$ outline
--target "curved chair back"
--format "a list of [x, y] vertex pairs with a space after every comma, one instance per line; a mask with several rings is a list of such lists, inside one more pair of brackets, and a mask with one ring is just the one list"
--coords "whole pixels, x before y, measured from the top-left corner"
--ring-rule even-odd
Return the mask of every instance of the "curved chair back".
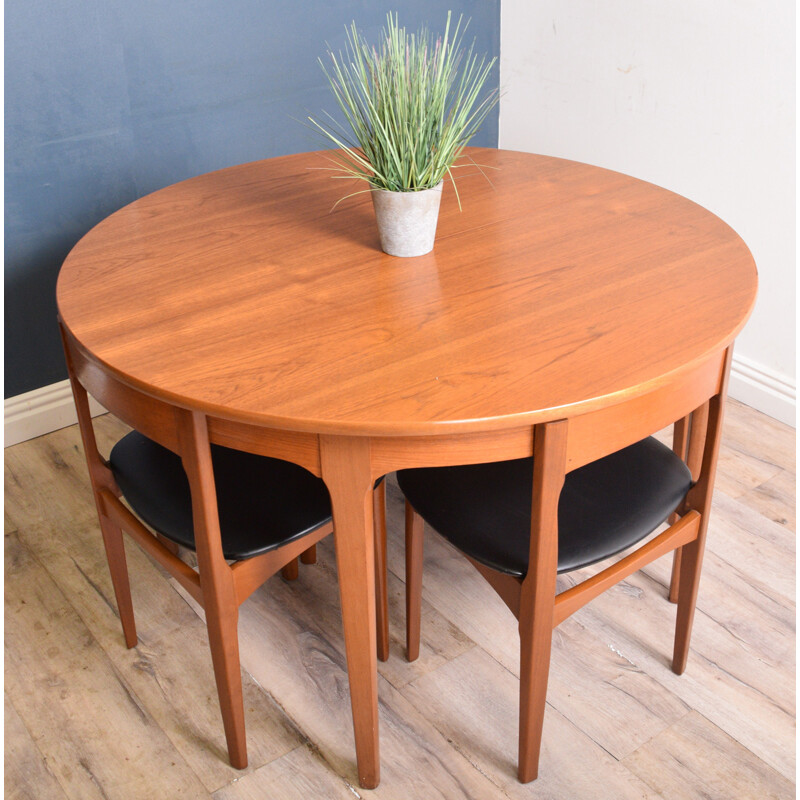
[[[574, 417], [534, 425], [529, 449], [521, 438], [508, 439], [516, 460], [475, 465], [401, 470], [397, 479], [407, 498], [406, 521], [407, 633], [409, 661], [419, 654], [423, 518], [462, 551], [518, 618], [521, 643], [519, 778], [525, 783], [537, 777], [553, 628], [592, 599], [658, 557], [676, 551], [670, 598], [678, 603], [672, 669], [680, 675], [685, 669], [709, 516], [732, 348], [728, 348], [672, 376], [648, 393]], [[602, 561], [644, 540], [637, 548], [582, 582], [556, 596], [556, 573]], [[673, 452], [648, 436], [674, 423]], [[668, 516], [670, 527], [647, 539]]]

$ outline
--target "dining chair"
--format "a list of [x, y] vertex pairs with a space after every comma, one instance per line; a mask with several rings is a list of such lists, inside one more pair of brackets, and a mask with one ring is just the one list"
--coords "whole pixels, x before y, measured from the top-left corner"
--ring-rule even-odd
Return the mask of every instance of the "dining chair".
[[[686, 666], [711, 501], [731, 353], [729, 347], [724, 359], [693, 370], [684, 378], [640, 398], [593, 414], [534, 425], [530, 457], [512, 461], [400, 470], [396, 477], [406, 499], [407, 657], [411, 662], [419, 653], [423, 550], [422, 537], [425, 522], [464, 554], [499, 595], [519, 621], [520, 665], [519, 781], [527, 782], [537, 778], [553, 629], [589, 601], [660, 556], [675, 550], [677, 564], [670, 589], [678, 605], [671, 670], [681, 675]], [[556, 574], [579, 570], [630, 550], [641, 545], [581, 582], [556, 595]], [[677, 420], [672, 450], [650, 435]], [[647, 538], [667, 520], [670, 526], [651, 538]]]
[[[128, 385], [101, 364], [87, 358], [62, 325], [62, 339], [94, 498], [126, 645], [130, 649], [138, 644], [122, 532], [126, 533], [171, 574], [205, 610], [211, 655], [231, 766], [242, 769], [248, 766], [237, 627], [239, 606], [271, 576], [280, 570], [290, 580], [298, 576], [297, 559], [310, 564], [316, 560], [315, 544], [333, 531], [329, 494], [323, 481], [302, 466], [261, 453], [251, 426], [219, 420], [156, 399]], [[107, 461], [99, 453], [88, 404], [89, 395], [133, 429], [113, 446]], [[385, 541], [384, 486], [381, 479], [375, 489], [377, 571], [385, 571]], [[379, 657], [388, 657], [388, 619], [385, 582], [376, 591]], [[180, 558], [182, 548], [196, 553], [197, 571]]]

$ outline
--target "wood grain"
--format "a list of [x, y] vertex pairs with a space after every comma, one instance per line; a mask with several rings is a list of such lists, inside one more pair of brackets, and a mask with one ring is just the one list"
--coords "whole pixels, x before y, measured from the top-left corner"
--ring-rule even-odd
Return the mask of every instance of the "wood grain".
[[797, 480], [794, 471], [781, 470], [779, 474], [740, 497], [741, 502], [754, 509], [769, 519], [785, 527], [791, 531], [796, 531], [796, 490]]
[[[717, 500], [709, 533], [709, 547], [695, 616], [691, 658], [686, 672], [679, 678], [666, 669], [670, 633], [664, 630], [663, 594], [669, 577], [669, 564], [657, 562], [601, 597], [578, 614], [582, 621], [599, 633], [630, 661], [786, 777], [794, 780], [795, 750], [774, 746], [774, 742], [794, 738], [795, 657], [794, 650], [793, 593], [787, 598], [781, 590], [759, 582], [756, 574], [750, 588], [749, 561], [760, 546], [759, 528], [777, 534], [781, 528], [756, 515], [751, 516], [743, 506], [727, 498], [725, 512]], [[784, 550], [769, 549], [762, 559], [770, 564], [779, 588], [793, 578], [794, 536]], [[746, 545], [732, 548], [731, 560], [714, 558], [714, 548], [745, 537]], [[630, 618], [636, 618], [638, 631], [630, 630]], [[657, 581], [647, 575], [660, 567]]]
[[271, 800], [306, 800], [310, 798], [324, 798], [328, 800], [353, 800], [352, 788], [342, 779], [331, 772], [319, 755], [310, 748], [302, 746], [296, 748], [289, 753], [234, 783], [222, 788], [213, 795], [214, 800], [262, 800], [267, 797]]
[[346, 643], [348, 674], [354, 727], [359, 783], [364, 788], [375, 789], [380, 780], [377, 681], [377, 646], [373, 512], [373, 480], [368, 439], [320, 436], [320, 459], [323, 478], [330, 494], [336, 549], [343, 629]]
[[[547, 732], [542, 744], [542, 761], [551, 765], [532, 786], [520, 784], [517, 778], [516, 722], [520, 688], [516, 679], [479, 647], [434, 672], [416, 679], [405, 692], [417, 708], [430, 715], [438, 729], [462, 751], [466, 758], [498, 786], [495, 797], [528, 798], [597, 797], [598, 786], [602, 785], [603, 797], [638, 798], [649, 796], [647, 787], [619, 765], [615, 758], [549, 704], [545, 716]], [[566, 740], [571, 742], [569, 749], [564, 747]]]
[[506, 429], [583, 413], [654, 390], [686, 368], [726, 348], [744, 324], [755, 300], [756, 272], [748, 248], [724, 222], [685, 198], [638, 180], [584, 164], [529, 154], [477, 149], [469, 155], [491, 170], [491, 183], [477, 170], [463, 169], [458, 187], [465, 201], [460, 212], [453, 191], [445, 190], [434, 252], [415, 259], [394, 259], [379, 250], [369, 198], [361, 195], [330, 211], [340, 194], [338, 183], [312, 167], [325, 164], [323, 154], [301, 154], [222, 170], [163, 189], [118, 211], [86, 235], [68, 256], [58, 279], [57, 300], [62, 319], [88, 355], [112, 367], [121, 379], [166, 400], [218, 417], [313, 433], [435, 434]]
[[519, 762], [518, 775], [523, 784], [537, 778], [549, 673], [558, 561], [558, 503], [566, 472], [568, 421], [560, 420], [534, 428], [534, 451], [528, 570], [521, 584], [519, 612], [520, 658]]
[[[228, 765], [205, 626], [200, 618], [172, 588], [158, 567], [135, 545], [128, 545], [129, 564], [133, 578], [132, 592], [140, 631], [139, 647], [128, 651], [120, 634], [119, 621], [97, 521], [88, 526], [55, 516], [42, 524], [27, 526], [19, 535], [23, 544], [38, 557], [107, 656], [117, 676], [149, 711], [153, 720], [210, 792], [243, 774]], [[243, 676], [246, 724], [252, 738], [249, 747], [250, 759], [255, 769], [298, 745], [296, 734], [274, 703], [246, 672]], [[108, 415], [98, 420], [98, 432], [104, 439], [125, 434], [128, 430]], [[91, 503], [88, 484], [71, 498], [76, 503]], [[7, 452], [7, 461], [16, 462], [14, 450]], [[68, 484], [63, 468], [56, 473]], [[43, 440], [36, 441], [38, 450]]]
[[50, 770], [41, 752], [36, 746], [23, 722], [15, 710], [7, 693], [4, 694], [4, 732], [5, 748], [4, 771], [4, 799], [9, 800], [66, 800], [66, 796], [57, 779]]
[[[164, 795], [181, 799], [209, 797], [199, 780], [171, 745], [167, 737], [131, 692], [65, 597], [28, 550], [15, 539], [6, 540], [6, 594], [5, 633], [11, 656], [6, 661], [6, 689], [17, 701], [17, 711], [34, 739], [50, 758], [50, 768], [70, 796], [101, 800], [110, 796], [142, 799], [152, 796], [152, 775], [158, 774]], [[129, 770], [119, 770], [119, 763], [127, 763]], [[146, 752], [147, 759], [136, 756]]]
[[662, 796], [677, 800], [691, 800], [699, 796], [695, 788], [702, 781], [705, 797], [756, 797], [774, 800], [789, 800], [795, 796], [794, 784], [761, 762], [737, 742], [696, 712], [691, 712], [626, 759], [624, 764]]

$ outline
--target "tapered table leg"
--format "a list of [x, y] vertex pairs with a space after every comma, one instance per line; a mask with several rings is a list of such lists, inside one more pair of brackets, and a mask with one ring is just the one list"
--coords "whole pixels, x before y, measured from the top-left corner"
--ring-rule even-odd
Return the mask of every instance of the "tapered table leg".
[[376, 788], [380, 780], [378, 722], [374, 552], [373, 527], [373, 481], [370, 471], [370, 442], [365, 437], [320, 436], [321, 473], [331, 497], [343, 625], [352, 708], [359, 783], [363, 788]]

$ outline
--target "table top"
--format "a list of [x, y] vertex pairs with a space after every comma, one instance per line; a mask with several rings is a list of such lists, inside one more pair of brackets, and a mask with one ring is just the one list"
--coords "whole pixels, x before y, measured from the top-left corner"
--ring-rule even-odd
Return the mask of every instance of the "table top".
[[439, 434], [494, 430], [580, 414], [648, 392], [732, 342], [752, 311], [758, 282], [752, 256], [738, 235], [719, 218], [683, 197], [619, 173], [556, 158], [500, 150], [469, 149], [472, 161], [456, 170], [461, 212], [452, 186], [446, 183], [433, 253], [405, 260], [381, 253], [369, 192], [335, 202], [364, 185], [331, 178], [325, 153], [293, 155], [225, 169], [167, 187], [120, 209], [89, 232], [70, 253], [58, 277], [57, 300], [62, 320], [88, 354], [111, 368], [122, 380], [157, 397], [218, 416], [289, 430], [366, 435]]

